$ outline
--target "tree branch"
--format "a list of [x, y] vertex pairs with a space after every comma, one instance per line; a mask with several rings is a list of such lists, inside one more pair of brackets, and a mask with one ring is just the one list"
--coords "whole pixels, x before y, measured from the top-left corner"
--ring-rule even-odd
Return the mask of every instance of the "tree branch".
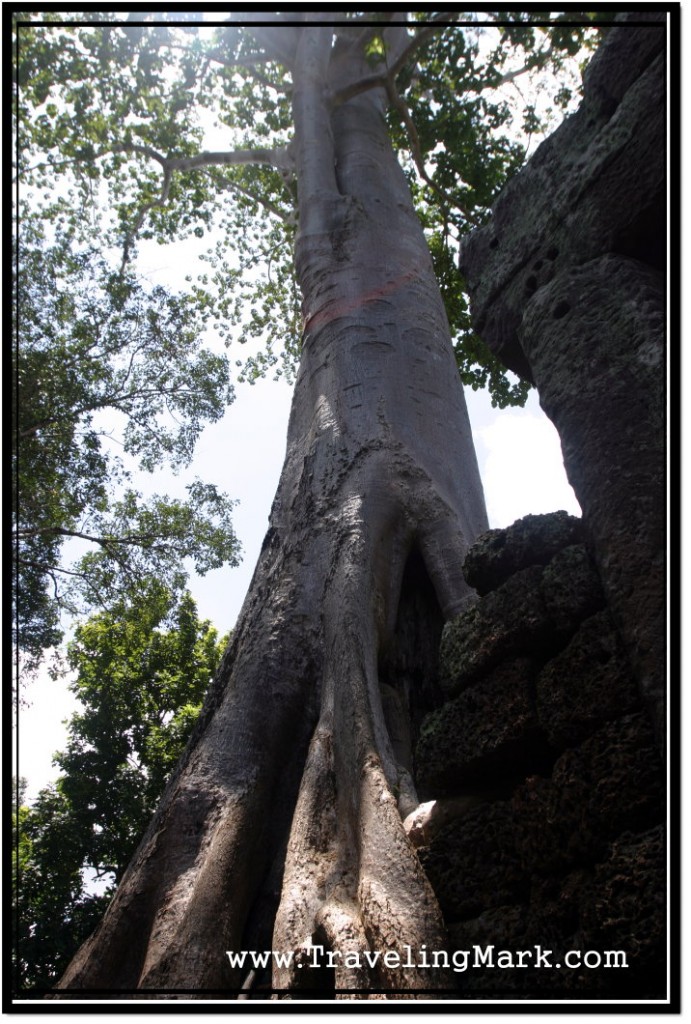
[[276, 83], [269, 80], [259, 69], [260, 64], [270, 64], [273, 60], [268, 54], [262, 53], [250, 54], [244, 57], [230, 58], [225, 57], [217, 51], [212, 51], [206, 55], [208, 61], [213, 61], [227, 68], [236, 68], [249, 73], [254, 80], [280, 94], [286, 95], [290, 89], [289, 83]]
[[292, 166], [292, 159], [287, 147], [212, 152], [208, 151], [186, 157], [167, 157], [147, 145], [132, 143], [120, 143], [111, 148], [113, 153], [123, 152], [143, 155], [159, 163], [167, 172], [185, 171], [201, 167], [255, 164], [267, 164], [281, 170], [290, 170]]
[[[111, 550], [111, 545], [141, 545], [154, 541], [160, 541], [155, 550], [164, 550], [172, 544], [174, 546], [175, 542], [180, 542], [180, 538], [175, 536], [163, 537], [155, 533], [130, 534], [121, 536], [98, 536], [79, 531], [56, 526], [31, 529], [18, 528], [15, 535], [18, 539], [46, 535], [59, 536], [85, 540], [99, 545], [107, 550]], [[29, 562], [20, 558], [26, 564], [31, 564], [39, 566], [43, 563]], [[55, 565], [53, 569], [62, 572], [69, 572]], [[69, 573], [73, 575], [83, 575], [80, 573]], [[115, 552], [110, 552], [116, 557]]]
[[290, 95], [291, 87], [288, 83], [282, 83], [278, 84], [270, 81], [258, 68], [255, 62], [247, 61], [238, 66], [249, 74], [254, 81], [270, 89], [274, 92], [284, 96]]
[[[420, 28], [416, 35], [400, 48], [397, 55], [394, 50], [391, 54], [392, 59], [389, 68], [389, 74], [396, 76], [411, 57], [440, 27], [442, 28], [456, 21], [459, 16], [457, 12], [443, 12], [433, 17]], [[414, 29], [420, 23], [412, 22], [407, 27]]]
[[437, 195], [441, 201], [442, 207], [455, 206], [464, 216], [469, 223], [479, 226], [479, 221], [477, 217], [456, 201], [450, 203], [448, 195], [439, 188], [427, 171], [425, 167], [417, 129], [407, 106], [397, 91], [392, 78], [386, 78], [387, 93], [392, 106], [399, 112], [407, 132], [411, 148], [411, 153], [417, 169], [421, 177]]
[[[176, 385], [168, 387], [142, 387], [127, 391], [123, 390], [127, 380], [126, 378], [120, 382], [117, 390], [95, 399], [87, 405], [76, 407], [67, 415], [63, 414], [44, 418], [22, 429], [17, 435], [19, 440], [32, 436], [41, 430], [56, 424], [66, 424], [77, 425], [82, 415], [104, 409], [118, 409], [134, 420], [134, 413], [128, 410], [128, 405], [135, 400], [140, 402], [144, 399], [165, 398], [181, 396], [194, 396], [204, 393], [203, 389], [183, 388]], [[103, 436], [112, 436], [103, 432], [99, 432]], [[141, 421], [135, 420], [142, 425]]]
[[212, 166], [221, 166], [255, 164], [266, 164], [285, 171], [291, 170], [293, 165], [292, 157], [287, 147], [213, 152], [203, 152], [193, 156], [181, 157], [166, 157], [150, 146], [136, 143], [120, 143], [111, 148], [112, 153], [122, 152], [142, 155], [160, 164], [164, 172], [160, 195], [146, 204], [141, 208], [133, 230], [126, 236], [120, 272], [122, 273], [129, 259], [129, 254], [133, 241], [141, 229], [147, 214], [154, 208], [164, 206], [168, 199], [173, 173]]
[[[381, 30], [381, 24], [372, 24], [365, 19], [360, 17], [346, 23], [338, 28], [337, 33], [338, 38], [344, 41], [349, 51], [364, 52], [365, 48]], [[391, 10], [381, 14], [382, 20], [391, 21], [396, 17], [397, 11]]]
[[273, 21], [275, 25], [259, 26], [252, 26], [249, 30], [259, 44], [271, 58], [291, 69], [294, 67], [298, 41], [298, 33], [287, 29], [281, 23], [289, 16], [289, 12], [284, 12], [273, 17], [269, 13], [261, 12], [268, 21]]
[[16, 563], [36, 568], [52, 577], [55, 585], [57, 588], [57, 581], [54, 574], [59, 573], [65, 575], [74, 576], [86, 580], [88, 579], [87, 574], [67, 569], [61, 566], [51, 565], [31, 559], [26, 559], [19, 555], [16, 559]]
[[[334, 95], [333, 102], [336, 107], [356, 96], [373, 88], [387, 87], [389, 81], [393, 81], [412, 56], [438, 28], [448, 24], [450, 19], [448, 11], [436, 16], [421, 28], [419, 32], [403, 46], [399, 50], [398, 54], [392, 54], [393, 59], [386, 70], [360, 79], [350, 84]], [[417, 23], [410, 23], [410, 28], [415, 28]], [[450, 16], [455, 20], [457, 15]]]
[[[438, 187], [426, 169], [417, 130], [407, 105], [397, 91], [395, 80], [397, 75], [430, 36], [441, 26], [449, 23], [449, 14], [444, 12], [433, 17], [412, 39], [392, 49], [393, 60], [385, 71], [359, 79], [339, 91], [331, 98], [334, 106], [340, 105], [360, 94], [373, 88], [385, 88], [390, 104], [399, 112], [407, 133], [412, 156], [419, 175], [440, 199], [443, 207], [454, 206], [462, 213], [468, 222], [478, 226], [479, 221], [469, 210], [456, 201], [449, 202], [447, 194]], [[397, 36], [401, 35], [403, 26], [397, 25], [393, 27]], [[411, 23], [409, 27], [415, 27], [415, 23]], [[453, 13], [452, 18], [456, 19], [457, 15]]]
[[498, 82], [490, 87], [494, 89], [499, 88], [506, 84], [513, 82], [520, 76], [538, 68], [543, 61], [548, 60], [555, 54], [555, 48], [552, 43], [548, 48], [535, 55], [536, 59], [533, 63], [524, 65], [516, 70], [508, 72], [502, 76]]
[[295, 218], [294, 214], [289, 214], [285, 212], [269, 200], [259, 195], [255, 195], [248, 189], [230, 179], [224, 178], [220, 183], [221, 187], [245, 196], [251, 200], [258, 203], [268, 212], [281, 219], [284, 223], [289, 224], [295, 223]]

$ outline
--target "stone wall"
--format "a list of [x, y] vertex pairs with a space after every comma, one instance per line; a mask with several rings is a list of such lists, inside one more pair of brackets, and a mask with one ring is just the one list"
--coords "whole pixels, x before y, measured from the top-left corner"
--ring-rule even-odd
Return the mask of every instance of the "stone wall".
[[461, 254], [461, 267], [467, 280], [476, 330], [506, 365], [536, 384], [542, 406], [560, 433], [566, 471], [582, 508], [587, 536], [611, 611], [629, 655], [644, 704], [662, 750], [666, 726], [666, 473], [665, 395], [666, 145], [666, 12], [621, 13], [586, 70], [582, 105], [542, 144], [523, 170], [503, 189], [487, 226], [471, 234]]
[[[445, 626], [441, 650], [441, 682], [447, 702], [424, 719], [416, 752], [416, 777], [423, 805], [405, 822], [443, 908], [453, 950], [471, 950], [477, 945], [512, 951], [514, 968], [472, 968], [457, 974], [459, 991], [469, 998], [663, 998], [665, 993], [664, 775], [660, 756], [620, 634], [610, 614], [581, 521], [562, 512], [546, 516], [529, 516], [505, 530], [490, 531], [469, 552], [465, 567], [467, 580], [480, 594], [476, 604]], [[567, 951], [589, 953], [590, 965], [608, 950], [623, 950], [630, 966], [565, 968]], [[552, 970], [534, 964], [536, 947], [551, 951]], [[518, 950], [532, 950], [521, 968], [515, 963]]]
[[[464, 571], [479, 600], [443, 630], [440, 680], [447, 702], [423, 721], [416, 752], [416, 778], [423, 803], [405, 822], [444, 910], [453, 951], [471, 951], [468, 970], [457, 974], [459, 991], [469, 998], [650, 1000], [666, 998], [666, 853], [665, 849], [666, 633], [665, 233], [666, 221], [666, 12], [620, 13], [586, 71], [583, 101], [500, 194], [488, 225], [470, 235], [461, 253], [476, 330], [505, 365], [536, 385], [542, 406], [560, 433], [566, 471], [583, 511], [582, 521], [561, 513], [527, 519], [483, 537], [469, 553]], [[473, 967], [475, 947], [494, 946], [495, 967]], [[629, 967], [605, 966], [607, 950], [625, 953]], [[552, 968], [537, 965], [536, 952], [548, 950]], [[579, 967], [567, 967], [568, 951], [586, 957]]]

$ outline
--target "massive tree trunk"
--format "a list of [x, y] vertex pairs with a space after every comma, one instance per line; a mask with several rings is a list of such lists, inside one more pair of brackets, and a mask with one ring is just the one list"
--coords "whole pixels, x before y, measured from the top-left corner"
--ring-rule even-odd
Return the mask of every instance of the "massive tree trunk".
[[[435, 704], [434, 660], [443, 618], [458, 613], [470, 596], [460, 571], [467, 546], [487, 525], [472, 439], [443, 307], [425, 240], [384, 124], [384, 90], [369, 90], [331, 108], [324, 87], [327, 61], [333, 62], [330, 30], [301, 29], [293, 79], [300, 222], [295, 264], [304, 299], [303, 349], [288, 432], [286, 458], [262, 553], [233, 638], [194, 736], [102, 923], [75, 958], [59, 985], [64, 989], [235, 991], [252, 983], [251, 963], [233, 969], [225, 951], [268, 950], [296, 954], [291, 966], [273, 968], [273, 987], [298, 994], [316, 986], [368, 993], [445, 987], [444, 970], [410, 965], [444, 946], [443, 924], [435, 898], [402, 826], [403, 819], [417, 805], [412, 748], [420, 717]], [[312, 944], [333, 951], [331, 972], [316, 969]], [[375, 955], [398, 950], [401, 964]]]

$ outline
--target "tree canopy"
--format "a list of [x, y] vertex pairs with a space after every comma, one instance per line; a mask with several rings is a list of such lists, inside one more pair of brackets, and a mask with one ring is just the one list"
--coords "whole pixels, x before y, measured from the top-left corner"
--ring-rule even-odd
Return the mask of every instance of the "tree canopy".
[[[236, 562], [239, 548], [230, 523], [231, 501], [207, 481], [191, 484], [187, 500], [143, 496], [132, 486], [131, 469], [187, 465], [204, 424], [218, 420], [233, 396], [228, 356], [219, 342], [248, 344], [249, 355], [234, 358], [240, 381], [268, 373], [292, 375], [299, 355], [300, 309], [292, 262], [296, 220], [290, 58], [296, 35], [290, 14], [261, 13], [260, 23], [244, 29], [242, 13], [205, 26], [196, 14], [50, 11], [15, 13], [16, 247], [16, 391], [15, 442], [16, 640], [30, 668], [61, 638], [60, 612], [108, 606], [133, 580], [155, 575], [179, 590], [188, 578], [182, 562], [189, 558], [198, 572]], [[524, 402], [529, 386], [508, 374], [472, 330], [456, 253], [461, 236], [484, 219], [500, 187], [524, 160], [531, 138], [565, 110], [579, 86], [573, 59], [597, 35], [589, 26], [603, 16], [570, 11], [543, 22], [541, 13], [500, 11], [477, 14], [446, 12], [336, 14], [340, 46], [365, 44], [372, 74], [358, 89], [384, 84], [390, 97], [390, 131], [406, 171], [428, 239], [450, 324], [461, 379], [474, 388], [487, 386], [498, 406]], [[149, 285], [137, 275], [137, 252], [146, 244], [190, 243], [209, 239], [200, 273], [190, 273], [183, 293]], [[391, 67], [382, 29], [404, 18], [409, 41]], [[334, 105], [348, 99], [334, 90]]]
[[[76, 675], [71, 687], [81, 706], [69, 721], [67, 749], [55, 755], [54, 763], [61, 773], [56, 783], [44, 788], [29, 807], [19, 786], [14, 863], [18, 941], [16, 967], [21, 988], [48, 987], [55, 982], [77, 948], [99, 920], [141, 836], [199, 714], [203, 698], [227, 642], [208, 621], [201, 621], [189, 593], [176, 597], [160, 585], [150, 585], [109, 611], [95, 614], [79, 626], [69, 647], [69, 663]], [[103, 881], [97, 893], [89, 883], [94, 874]]]
[[[14, 469], [16, 642], [30, 665], [60, 639], [60, 612], [110, 606], [136, 583], [155, 578], [179, 592], [189, 577], [183, 560], [189, 559], [199, 574], [227, 563], [236, 565], [239, 548], [231, 523], [232, 502], [211, 484], [200, 481], [188, 485], [186, 501], [156, 494], [145, 499], [131, 481], [136, 468], [154, 472], [166, 464], [175, 469], [189, 464], [204, 424], [220, 419], [233, 396], [226, 358], [203, 347], [199, 319], [191, 302], [160, 287], [146, 289], [132, 273], [115, 274], [97, 248], [74, 248], [59, 230], [49, 243], [44, 225], [30, 214], [20, 219], [18, 232], [17, 321]], [[71, 562], [64, 549], [68, 540], [80, 545]]]
[[[208, 272], [189, 284], [204, 316], [224, 338], [262, 339], [262, 346], [242, 366], [250, 377], [272, 366], [289, 373], [298, 354], [298, 302], [291, 266], [295, 221], [290, 74], [286, 65], [302, 15], [264, 13], [245, 30], [241, 13], [207, 26], [196, 15], [50, 11], [18, 18], [16, 45], [19, 182], [27, 195], [53, 222], [69, 226], [76, 238], [93, 235], [93, 222], [83, 214], [99, 206], [99, 235], [130, 261], [142, 239], [161, 243], [213, 233]], [[604, 16], [576, 11], [552, 16], [511, 10], [472, 14], [424, 12], [402, 16], [396, 12], [333, 15], [343, 44], [365, 42], [373, 74], [359, 89], [385, 84], [391, 95], [391, 132], [411, 179], [445, 293], [462, 377], [473, 386], [490, 385], [498, 402], [521, 401], [525, 390], [504, 380], [502, 371], [471, 332], [454, 255], [459, 237], [485, 218], [500, 187], [523, 160], [531, 137], [564, 112], [579, 87], [573, 58], [597, 33], [589, 27]], [[404, 17], [411, 42], [390, 68], [381, 29]], [[224, 149], [205, 149], [206, 140], [224, 143]], [[537, 104], [536, 81], [548, 101]], [[334, 94], [334, 104], [348, 97]]]

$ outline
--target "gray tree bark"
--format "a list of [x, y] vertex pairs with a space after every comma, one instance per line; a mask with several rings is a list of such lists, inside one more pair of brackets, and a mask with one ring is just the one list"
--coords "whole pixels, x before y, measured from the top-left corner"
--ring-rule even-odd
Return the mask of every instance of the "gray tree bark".
[[[186, 753], [101, 925], [78, 953], [59, 985], [63, 989], [214, 991], [240, 989], [248, 971], [232, 971], [225, 950], [270, 949], [296, 954], [292, 968], [274, 969], [273, 986], [297, 994], [322, 982], [304, 960], [311, 943], [340, 953], [444, 947], [443, 923], [436, 900], [401, 821], [417, 805], [412, 752], [417, 722], [436, 701], [433, 664], [443, 619], [459, 612], [471, 595], [461, 573], [465, 550], [488, 525], [471, 433], [444, 310], [423, 233], [385, 127], [385, 91], [371, 89], [334, 108], [328, 98], [346, 75], [368, 72], [332, 49], [331, 29], [301, 29], [294, 67], [294, 106], [300, 226], [295, 262], [304, 302], [303, 349], [289, 426], [285, 462], [260, 559], [231, 643]], [[334, 988], [362, 992], [429, 989], [446, 985], [443, 970], [386, 966], [381, 960], [373, 967], [335, 966]]]

